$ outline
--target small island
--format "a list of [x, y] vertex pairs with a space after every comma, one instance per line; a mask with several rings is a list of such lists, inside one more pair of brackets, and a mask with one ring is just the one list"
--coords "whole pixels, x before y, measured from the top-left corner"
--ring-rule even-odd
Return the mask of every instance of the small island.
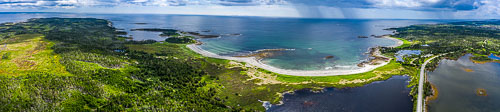
[[479, 88], [477, 89], [476, 90], [476, 95], [479, 96], [488, 96], [485, 89], [483, 88]]
[[144, 25], [149, 23], [134, 23], [132, 24]]
[[474, 70], [469, 68], [466, 68], [462, 67], [461, 69], [465, 71], [466, 72], [474, 72]]
[[183, 34], [194, 36], [200, 38], [216, 38], [221, 36], [219, 35], [206, 35], [196, 32], [180, 32]]
[[328, 56], [324, 57], [324, 59], [331, 59], [335, 57], [333, 56]]
[[368, 38], [368, 36], [358, 36], [358, 38]]
[[131, 31], [142, 31], [157, 32], [161, 32], [163, 33], [158, 36], [165, 37], [166, 37], [178, 35], [178, 30], [173, 29], [169, 29], [153, 28], [142, 28], [138, 29], [131, 29]]

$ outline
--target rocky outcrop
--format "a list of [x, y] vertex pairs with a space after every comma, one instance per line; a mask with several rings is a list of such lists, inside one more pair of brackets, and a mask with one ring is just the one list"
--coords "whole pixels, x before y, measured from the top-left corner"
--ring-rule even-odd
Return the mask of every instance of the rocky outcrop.
[[255, 58], [260, 59], [276, 56], [283, 54], [282, 50], [283, 51], [295, 50], [293, 49], [263, 49], [255, 51], [255, 53], [247, 54], [249, 55], [235, 56], [236, 57], [257, 57]]
[[366, 36], [358, 36], [358, 38], [369, 38]]
[[181, 33], [190, 35], [200, 38], [216, 38], [221, 36], [219, 35], [204, 35], [197, 32], [181, 32]]
[[168, 29], [154, 28], [140, 28], [136, 29], [131, 29], [131, 31], [143, 31], [158, 32], [176, 32], [179, 30], [172, 29]]
[[381, 55], [380, 48], [380, 47], [369, 48], [369, 53], [367, 53], [371, 56], [369, 56], [369, 60], [368, 61], [364, 61], [356, 65], [359, 67], [365, 67], [365, 65], [378, 65], [391, 60], [389, 59], [391, 58], [384, 57], [386, 56]]
[[201, 45], [204, 44], [200, 41], [196, 41], [195, 45]]
[[333, 56], [328, 56], [324, 57], [324, 59], [330, 59], [335, 57]]

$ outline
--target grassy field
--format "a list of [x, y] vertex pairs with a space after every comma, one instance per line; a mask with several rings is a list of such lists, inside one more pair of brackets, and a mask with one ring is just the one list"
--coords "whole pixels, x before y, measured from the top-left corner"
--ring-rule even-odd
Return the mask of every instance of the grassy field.
[[411, 42], [405, 39], [394, 37], [392, 37], [398, 39], [402, 41], [403, 41], [403, 45], [396, 47], [397, 48], [403, 48], [408, 47], [414, 44], [412, 43], [414, 42]]
[[375, 81], [384, 80], [385, 80], [389, 78], [394, 75], [404, 75], [410, 73], [404, 69], [401, 64], [394, 61], [391, 61], [390, 63], [384, 66], [377, 68], [374, 70], [368, 72], [356, 74], [349, 75], [331, 76], [292, 76], [288, 75], [276, 74], [278, 80], [283, 82], [290, 83], [298, 83], [305, 82], [323, 84], [335, 84], [335, 87], [349, 87], [358, 86]]
[[0, 55], [2, 58], [0, 61], [0, 74], [10, 76], [19, 76], [24, 75], [31, 72], [43, 72], [56, 74], [61, 75], [72, 75], [66, 71], [65, 67], [60, 64], [59, 61], [60, 57], [52, 52], [54, 51], [48, 48], [54, 45], [54, 43], [43, 39], [43, 35], [37, 34], [26, 34], [22, 35], [17, 35], [12, 37], [8, 40], [2, 41], [2, 45], [0, 48]]

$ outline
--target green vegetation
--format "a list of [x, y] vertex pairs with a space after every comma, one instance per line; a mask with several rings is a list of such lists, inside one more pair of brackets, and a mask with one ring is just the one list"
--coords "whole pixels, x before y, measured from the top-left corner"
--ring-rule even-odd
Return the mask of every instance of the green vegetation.
[[[442, 24], [418, 25], [413, 25], [405, 27], [395, 28], [391, 28], [391, 30], [396, 30], [397, 33], [393, 36], [395, 37], [413, 42], [411, 46], [406, 44], [402, 46], [394, 48], [385, 48], [381, 50], [385, 54], [392, 54], [400, 50], [421, 50], [423, 55], [410, 57], [406, 59], [404, 58], [406, 62], [412, 62], [408, 60], [416, 59], [412, 65], [408, 63], [403, 63], [404, 65], [413, 66], [423, 63], [425, 59], [431, 57], [420, 57], [429, 54], [437, 54], [448, 53], [447, 58], [455, 59], [467, 53], [475, 54], [475, 56], [471, 58], [474, 62], [495, 62], [486, 56], [492, 53], [497, 55], [500, 50], [500, 38], [498, 27], [499, 21], [470, 21], [468, 22], [461, 22]], [[439, 60], [435, 60], [430, 63], [427, 68], [431, 70], [437, 67]]]
[[[500, 31], [499, 29], [500, 21], [469, 21], [467, 22], [460, 22], [441, 24], [415, 25], [397, 28], [393, 28], [389, 29], [398, 32], [393, 36], [413, 43], [393, 48], [383, 48], [381, 53], [388, 54], [393, 54], [401, 50], [418, 50], [422, 51], [421, 55], [404, 57], [405, 62], [400, 62], [407, 68], [417, 69], [416, 74], [419, 74], [418, 69], [423, 62], [432, 57], [424, 57], [427, 55], [433, 55], [449, 53], [443, 57], [447, 59], [456, 59], [468, 53], [474, 54], [474, 57], [470, 58], [477, 63], [491, 62], [494, 61], [486, 56], [492, 53], [498, 55], [500, 48]], [[418, 78], [415, 74], [410, 82], [409, 87], [413, 86], [412, 91], [409, 93], [413, 96], [417, 95], [417, 90], [416, 92]], [[426, 69], [431, 71], [437, 68], [440, 60], [438, 59], [434, 59], [427, 64]], [[427, 96], [432, 94], [430, 85], [427, 81], [425, 85], [425, 95]], [[417, 99], [414, 96], [414, 101]], [[411, 64], [407, 62], [412, 62]]]
[[[265, 76], [266, 73], [256, 73], [252, 68], [230, 64], [228, 60], [224, 60], [204, 57], [191, 51], [185, 46], [187, 42], [167, 41], [162, 43], [153, 41], [128, 41], [121, 39], [115, 28], [108, 26], [109, 21], [98, 19], [58, 18], [46, 18], [44, 19], [31, 19], [27, 22], [13, 24], [0, 32], [1, 35], [14, 34], [2, 37], [0, 43], [5, 45], [0, 52], [3, 58], [1, 61], [0, 78], [3, 84], [0, 88], [0, 102], [8, 104], [0, 107], [0, 111], [23, 111], [27, 110], [40, 111], [54, 110], [65, 111], [152, 111], [156, 110], [177, 111], [223, 111], [256, 110], [263, 111], [262, 104], [259, 100], [277, 103], [282, 99], [280, 93], [305, 88], [326, 87], [328, 83], [335, 83], [336, 88], [346, 84], [340, 83], [340, 77], [320, 79], [328, 82], [296, 84], [283, 80], [285, 75], [279, 75], [279, 79], [284, 82], [264, 83], [264, 79], [255, 79], [251, 75]], [[382, 75], [385, 77], [358, 82], [348, 82], [359, 86], [365, 83], [389, 77], [389, 75]], [[368, 78], [375, 75], [371, 74], [355, 76], [348, 80], [353, 80], [357, 77]], [[184, 38], [193, 40], [192, 36], [173, 38]]]
[[[407, 40], [414, 42], [418, 42], [412, 46], [403, 46], [395, 49], [407, 48], [405, 49], [424, 49], [424, 54], [431, 53], [442, 53], [454, 51], [462, 51], [468, 49], [471, 53], [488, 55], [491, 52], [496, 52], [500, 51], [500, 35], [498, 35], [500, 32], [497, 28], [489, 28], [493, 25], [500, 23], [500, 21], [492, 21], [484, 22], [473, 21], [469, 22], [461, 22], [445, 24], [425, 25], [414, 25], [405, 27], [397, 28], [392, 28], [392, 30], [396, 30], [398, 33], [394, 35], [395, 37]], [[426, 44], [429, 46], [421, 46]]]
[[169, 30], [167, 31], [163, 31], [161, 35], [160, 33], [160, 36], [170, 36], [168, 37], [173, 36], [171, 37], [181, 36], [177, 33], [176, 32], [178, 31], [174, 30]]
[[11, 54], [12, 53], [8, 52], [4, 54], [3, 54], [1, 59], [5, 60], [8, 59], [9, 59], [9, 58]]
[[[384, 80], [389, 78], [394, 75], [402, 75], [407, 74], [411, 71], [405, 71], [407, 70], [403, 68], [401, 64], [394, 61], [391, 61], [390, 63], [385, 66], [377, 68], [377, 69], [367, 72], [358, 74], [349, 75], [331, 76], [305, 76], [307, 77], [301, 76], [294, 76], [277, 74], [277, 78], [279, 81], [286, 82], [294, 83], [303, 82], [315, 82], [324, 83], [339, 82], [342, 80], [350, 81], [357, 80]], [[357, 86], [362, 85], [365, 83], [369, 83], [372, 81], [360, 81], [364, 83], [352, 83], [356, 85], [350, 85], [353, 86]]]
[[46, 48], [51, 47], [55, 44], [54, 43], [43, 40], [43, 36], [39, 34], [23, 34], [19, 35], [16, 35], [9, 38], [10, 41], [0, 42], [4, 44], [0, 49], [4, 49], [0, 53], [2, 55], [2, 59], [0, 61], [0, 75], [14, 76], [18, 76], [28, 74], [34, 72], [59, 73], [58, 75], [69, 75], [69, 73], [65, 71], [65, 68], [58, 61], [60, 56], [52, 54], [53, 50]]
[[196, 40], [192, 39], [195, 37], [187, 36], [179, 36], [175, 37], [170, 37], [165, 40], [165, 42], [174, 43], [183, 44], [192, 43], [196, 43]]
[[427, 82], [424, 83], [424, 98], [428, 96], [432, 96], [433, 95], [432, 90], [431, 83], [427, 81]]
[[263, 111], [262, 104], [259, 100], [277, 103], [281, 100], [281, 93], [306, 88], [331, 87], [349, 87], [358, 86], [378, 80], [384, 80], [393, 75], [409, 74], [400, 64], [393, 61], [387, 66], [382, 67], [368, 73], [353, 75], [325, 77], [311, 77], [307, 80], [302, 80], [298, 77], [276, 74], [250, 67], [241, 66], [246, 63], [238, 63], [225, 60], [204, 57], [186, 48], [187, 43], [194, 43], [194, 37], [186, 36], [177, 36], [162, 43], [149, 40], [143, 41], [128, 41], [119, 37], [115, 28], [108, 26], [109, 22], [101, 19], [57, 18], [46, 18], [44, 19], [31, 19], [27, 22], [13, 24], [0, 31], [1, 39], [0, 43], [6, 46], [5, 50], [0, 51], [1, 55], [6, 58], [1, 60], [0, 80], [4, 85], [0, 86], [1, 95], [0, 102], [10, 104], [0, 107], [0, 111], [19, 111], [28, 110], [45, 111], [49, 110], [72, 111], [152, 111], [156, 110], [177, 111], [225, 111], [256, 110]]
[[488, 57], [488, 55], [475, 54], [471, 57], [470, 58], [471, 60], [476, 63], [480, 63], [495, 62], [500, 63], [500, 60], [495, 60]]
[[402, 45], [395, 48], [402, 48], [409, 47], [414, 44], [412, 43], [414, 42], [411, 42], [405, 39], [400, 38], [396, 38], [398, 39], [402, 41], [403, 41], [403, 45]]
[[[262, 104], [259, 100], [277, 103], [281, 100], [281, 93], [306, 88], [311, 88], [318, 90], [323, 87], [350, 87], [361, 86], [374, 81], [385, 80], [394, 75], [408, 75], [412, 78], [408, 87], [412, 87], [411, 95], [416, 95], [415, 88], [418, 82], [418, 64], [422, 63], [425, 58], [414, 57], [416, 65], [392, 61], [387, 65], [365, 73], [337, 76], [308, 77], [292, 76], [273, 73], [265, 70], [246, 66], [246, 63], [241, 63], [225, 60], [204, 57], [188, 49], [185, 45], [196, 42], [193, 37], [183, 36], [176, 31], [165, 29], [134, 29], [142, 31], [158, 31], [170, 36], [163, 42], [157, 42], [152, 40], [140, 41], [128, 41], [117, 35], [124, 34], [109, 26], [110, 22], [100, 19], [84, 18], [44, 18], [42, 19], [31, 19], [26, 22], [18, 23], [6, 23], [0, 25], [0, 69], [0, 103], [6, 104], [0, 107], [0, 111], [264, 111]], [[427, 32], [428, 28], [401, 28], [396, 36], [404, 41], [404, 45], [397, 48], [382, 48], [383, 55], [392, 56], [397, 50], [408, 49], [416, 49], [423, 50], [423, 54], [457, 52], [446, 56], [455, 58], [458, 53], [470, 52], [478, 55], [476, 60], [481, 60], [486, 53], [493, 53], [498, 55], [498, 39], [486, 37], [492, 34], [482, 34], [478, 36], [465, 36], [457, 41], [437, 38], [444, 35], [447, 39], [445, 31], [436, 31], [430, 36], [418, 33], [414, 35], [407, 32]], [[420, 46], [424, 43], [432, 47]], [[458, 52], [464, 49], [468, 51]], [[468, 44], [458, 44], [459, 42]]]
[[171, 36], [175, 37], [180, 36], [177, 32], [179, 31], [177, 30], [172, 29], [168, 29], [152, 28], [143, 28], [139, 29], [132, 29], [132, 31], [142, 31], [157, 32], [161, 32], [163, 33], [159, 35], [162, 36], [166, 36], [171, 37]]
[[[109, 21], [98, 19], [84, 19], [49, 18], [45, 19], [31, 19], [27, 22], [14, 24], [0, 33], [16, 34], [8, 37], [2, 37], [2, 44], [6, 44], [7, 50], [0, 53], [11, 53], [10, 57], [1, 61], [2, 70], [0, 78], [3, 84], [0, 88], [0, 102], [7, 104], [0, 107], [0, 111], [112, 111], [153, 111], [157, 110], [174, 111], [190, 111], [194, 110], [201, 111], [230, 110], [220, 101], [216, 99], [214, 89], [200, 90], [207, 84], [199, 79], [208, 74], [198, 65], [215, 66], [210, 64], [201, 64], [206, 62], [202, 60], [197, 60], [187, 57], [183, 59], [165, 58], [156, 58], [168, 54], [156, 53], [149, 53], [141, 51], [129, 50], [125, 44], [140, 45], [144, 42], [129, 42], [118, 39], [114, 28], [108, 26]], [[174, 45], [176, 49], [180, 49], [178, 45]]]

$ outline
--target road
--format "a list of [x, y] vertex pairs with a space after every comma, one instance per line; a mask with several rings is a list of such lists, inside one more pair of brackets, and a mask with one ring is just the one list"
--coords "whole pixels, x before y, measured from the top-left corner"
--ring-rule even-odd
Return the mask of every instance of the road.
[[447, 54], [448, 53], [443, 53], [445, 54], [441, 54], [433, 57], [425, 61], [424, 64], [422, 64], [420, 72], [419, 80], [418, 91], [417, 105], [417, 109], [416, 112], [423, 112], [424, 105], [423, 104], [423, 86], [424, 82], [425, 70], [426, 64], [427, 64], [432, 60], [440, 56]]

